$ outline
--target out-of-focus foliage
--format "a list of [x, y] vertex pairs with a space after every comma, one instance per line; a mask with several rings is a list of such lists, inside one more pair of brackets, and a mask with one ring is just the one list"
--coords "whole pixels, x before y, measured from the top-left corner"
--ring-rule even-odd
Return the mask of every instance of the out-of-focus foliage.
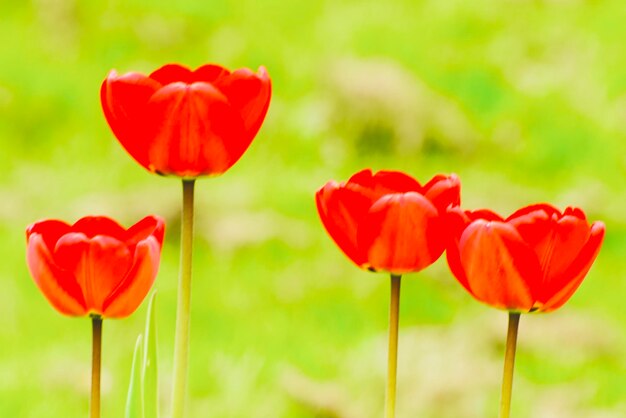
[[[342, 256], [320, 226], [313, 203], [314, 191], [331, 178], [342, 180], [363, 167], [398, 169], [424, 180], [439, 172], [456, 172], [462, 179], [462, 202], [471, 208], [487, 206], [505, 214], [524, 204], [541, 201], [583, 207], [591, 218], [607, 222], [607, 240], [594, 268], [576, 296], [558, 313], [523, 317], [512, 415], [540, 417], [623, 417], [626, 413], [626, 334], [623, 301], [626, 290], [626, 187], [626, 11], [621, 0], [331, 1], [301, 2], [239, 0], [123, 1], [34, 0], [0, 3], [0, 126], [0, 285], [0, 415], [22, 417], [72, 417], [86, 414], [89, 394], [90, 321], [59, 316], [47, 305], [28, 276], [24, 261], [24, 226], [40, 218], [56, 217], [70, 221], [87, 214], [106, 214], [130, 225], [147, 213], [158, 213], [168, 220], [162, 267], [157, 283], [161, 300], [157, 310], [162, 410], [168, 411], [177, 272], [180, 186], [176, 180], [149, 175], [128, 157], [109, 131], [99, 108], [99, 86], [109, 70], [147, 72], [169, 61], [193, 66], [214, 61], [232, 68], [266, 66], [273, 80], [274, 96], [265, 125], [245, 156], [226, 175], [197, 182], [189, 416], [194, 417], [379, 417], [383, 402], [387, 289], [386, 277], [362, 272]], [[398, 415], [436, 418], [495, 416], [506, 315], [477, 304], [455, 283], [442, 260], [421, 274], [407, 276], [402, 294]], [[134, 343], [143, 326], [144, 307], [129, 320], [104, 322], [103, 418], [122, 417]]]

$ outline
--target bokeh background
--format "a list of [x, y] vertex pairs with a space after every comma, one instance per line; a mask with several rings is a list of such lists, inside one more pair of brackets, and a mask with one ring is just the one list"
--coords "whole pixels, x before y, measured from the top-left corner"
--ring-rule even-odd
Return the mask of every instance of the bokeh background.
[[[562, 310], [551, 314], [522, 317], [513, 403], [513, 417], [613, 418], [626, 416], [626, 188], [626, 10], [622, 0], [423, 0], [290, 2], [282, 0], [145, 1], [32, 0], [0, 3], [0, 301], [0, 415], [4, 417], [86, 417], [89, 396], [90, 326], [88, 319], [62, 317], [47, 304], [29, 277], [24, 260], [24, 228], [42, 217], [71, 221], [88, 214], [106, 214], [127, 225], [152, 212], [168, 220], [167, 239], [157, 286], [162, 410], [169, 411], [178, 251], [180, 185], [176, 179], [152, 176], [129, 158], [110, 132], [99, 109], [99, 87], [109, 70], [149, 72], [168, 61], [195, 67], [211, 61], [233, 68], [267, 66], [275, 91], [265, 125], [244, 157], [226, 175], [197, 182], [189, 416], [229, 418], [363, 418], [383, 415], [388, 279], [353, 267], [329, 239], [318, 221], [313, 198], [315, 190], [330, 179], [343, 180], [362, 168], [404, 170], [424, 182], [437, 173], [457, 173], [462, 181], [462, 199], [467, 208], [489, 207], [505, 215], [523, 205], [542, 201], [584, 207], [591, 220], [604, 219], [608, 232], [602, 252], [581, 289]], [[496, 416], [507, 315], [474, 302], [452, 278], [443, 259], [421, 274], [405, 276], [402, 295], [398, 417], [453, 418]], [[131, 318], [104, 323], [103, 418], [122, 418], [135, 338], [144, 328], [144, 305]]]

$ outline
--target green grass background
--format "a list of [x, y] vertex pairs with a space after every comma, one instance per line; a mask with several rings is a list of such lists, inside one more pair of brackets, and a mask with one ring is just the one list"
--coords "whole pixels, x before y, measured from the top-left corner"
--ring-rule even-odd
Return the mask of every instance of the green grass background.
[[[41, 218], [77, 219], [88, 214], [105, 214], [128, 226], [150, 212], [166, 217], [168, 224], [161, 268], [156, 285], [163, 417], [169, 409], [178, 253], [180, 185], [176, 179], [152, 176], [128, 157], [108, 129], [100, 110], [99, 87], [109, 70], [149, 72], [165, 63], [178, 62], [194, 67], [213, 61], [231, 68], [266, 66], [273, 80], [273, 99], [265, 124], [245, 156], [225, 176], [198, 180], [194, 261], [189, 416], [228, 418], [361, 418], [382, 416], [388, 288], [386, 277], [358, 270], [337, 250], [319, 223], [312, 195], [329, 179], [344, 180], [361, 168], [404, 170], [424, 182], [436, 173], [457, 173], [462, 181], [462, 199], [467, 208], [489, 207], [506, 215], [520, 206], [541, 201], [583, 207], [590, 218], [606, 221], [607, 235], [601, 254], [580, 290], [563, 309], [553, 314], [522, 317], [512, 416], [609, 418], [626, 416], [626, 259], [626, 11], [622, 0], [429, 0], [285, 2], [281, 0], [147, 1], [33, 0], [0, 4], [0, 242], [0, 417], [78, 417], [87, 415], [90, 365], [90, 325], [88, 319], [62, 317], [49, 306], [30, 279], [24, 263], [24, 227]], [[496, 416], [506, 315], [476, 303], [455, 283], [442, 259], [423, 273], [405, 276], [402, 298], [398, 417], [458, 418]], [[142, 306], [132, 318], [104, 323], [103, 418], [122, 418], [135, 338], [142, 330], [146, 306]]]

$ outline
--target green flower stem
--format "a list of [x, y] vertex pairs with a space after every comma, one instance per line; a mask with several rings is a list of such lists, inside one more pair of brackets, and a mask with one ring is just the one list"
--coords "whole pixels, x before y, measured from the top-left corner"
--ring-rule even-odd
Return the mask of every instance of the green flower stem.
[[388, 371], [386, 397], [385, 412], [385, 418], [394, 418], [395, 414], [396, 390], [397, 359], [398, 343], [398, 332], [399, 314], [400, 294], [401, 276], [391, 274], [391, 292], [390, 299], [389, 322], [388, 357]]
[[90, 418], [100, 418], [100, 398], [101, 364], [102, 317], [98, 315], [92, 315], [92, 382], [91, 391], [90, 414]]
[[193, 240], [194, 184], [196, 179], [183, 179], [183, 196], [181, 238], [181, 255], [176, 324], [174, 355], [173, 389], [172, 396], [172, 418], [182, 418], [184, 414], [188, 371], [189, 349], [190, 319], [191, 284], [192, 250]]
[[503, 375], [501, 401], [500, 408], [500, 418], [509, 418], [512, 393], [513, 374], [514, 370], [515, 357], [520, 316], [520, 313], [509, 312], [509, 317], [504, 368]]

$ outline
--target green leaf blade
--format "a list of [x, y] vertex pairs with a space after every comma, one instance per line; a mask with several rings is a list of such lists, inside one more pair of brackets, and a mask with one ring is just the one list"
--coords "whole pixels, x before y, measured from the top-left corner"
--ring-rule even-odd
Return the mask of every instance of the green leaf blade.
[[141, 378], [142, 374], [142, 366], [141, 355], [143, 351], [143, 347], [142, 336], [139, 334], [135, 347], [132, 366], [126, 405], [125, 418], [144, 418], [144, 413]]

